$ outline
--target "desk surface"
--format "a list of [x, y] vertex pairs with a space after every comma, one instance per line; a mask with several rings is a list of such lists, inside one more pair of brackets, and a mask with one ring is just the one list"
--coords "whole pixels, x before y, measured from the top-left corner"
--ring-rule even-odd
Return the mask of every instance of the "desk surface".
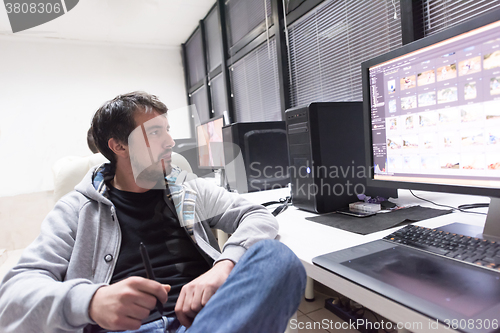
[[[317, 256], [347, 248], [382, 238], [400, 227], [394, 228], [367, 235], [360, 235], [338, 229], [304, 219], [317, 214], [300, 210], [294, 207], [290, 207], [278, 216], [280, 241], [290, 247], [303, 263], [306, 269], [308, 276], [347, 297], [361, 304], [394, 322], [413, 326], [407, 329], [413, 332], [451, 332], [443, 326], [436, 329], [429, 330], [430, 319], [408, 308], [341, 277], [331, 273], [313, 264], [311, 259]], [[414, 224], [429, 227], [437, 227], [456, 222], [482, 226], [485, 221], [485, 215], [463, 213], [457, 212], [422, 221]], [[473, 196], [414, 191], [416, 195], [440, 204], [449, 205], [455, 207], [462, 204], [489, 202], [489, 198]], [[289, 195], [289, 189], [281, 189], [268, 191], [249, 193], [244, 195], [247, 199], [257, 203], [275, 200]], [[411, 195], [408, 190], [398, 190], [399, 199], [391, 200], [399, 205], [418, 205], [435, 208], [439, 207], [418, 199]], [[487, 208], [473, 210], [486, 213]]]

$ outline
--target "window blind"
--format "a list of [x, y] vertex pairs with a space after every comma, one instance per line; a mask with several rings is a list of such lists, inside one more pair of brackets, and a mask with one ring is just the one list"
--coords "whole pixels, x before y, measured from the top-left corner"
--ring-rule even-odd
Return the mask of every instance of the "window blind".
[[213, 10], [207, 17], [205, 21], [205, 29], [207, 42], [208, 54], [208, 62], [209, 72], [215, 69], [222, 63], [221, 44], [221, 38], [219, 26], [219, 21], [218, 14], [217, 10]]
[[194, 92], [191, 95], [191, 103], [195, 105], [196, 106], [196, 110], [198, 114], [200, 122], [203, 123], [209, 120], [210, 119], [209, 112], [209, 108], [207, 95], [205, 86], [202, 86], [202, 87], [198, 89]]
[[210, 87], [212, 103], [212, 109], [214, 117], [222, 116], [224, 111], [227, 111], [227, 107], [224, 90], [224, 83], [223, 79], [222, 74], [219, 74], [210, 81]]
[[198, 29], [189, 40], [186, 44], [186, 54], [188, 69], [189, 86], [192, 87], [202, 79], [204, 78], [206, 74], [205, 72], [203, 56], [202, 38], [200, 29]]
[[285, 3], [285, 11], [287, 15], [298, 7], [304, 2], [307, 0], [286, 0]]
[[228, 27], [228, 42], [230, 46], [234, 45], [246, 35], [260, 24], [265, 21], [267, 13], [269, 26], [271, 23], [272, 13], [271, 4], [271, 0], [227, 0], [225, 3], [226, 15], [226, 19]]
[[454, 25], [459, 24], [471, 18], [479, 15], [494, 8], [500, 7], [500, 0], [422, 0], [422, 8], [424, 27], [424, 36], [428, 36], [434, 34]]
[[282, 120], [280, 106], [278, 73], [276, 53], [276, 43], [274, 38], [270, 38], [269, 44], [265, 42], [238, 61], [230, 68], [236, 122], [272, 121]]
[[373, 0], [369, 1], [337, 0], [329, 0], [321, 4], [288, 27], [290, 63], [290, 99], [292, 107], [318, 101], [351, 101], [362, 100], [361, 73], [361, 62], [402, 46], [399, 0]]

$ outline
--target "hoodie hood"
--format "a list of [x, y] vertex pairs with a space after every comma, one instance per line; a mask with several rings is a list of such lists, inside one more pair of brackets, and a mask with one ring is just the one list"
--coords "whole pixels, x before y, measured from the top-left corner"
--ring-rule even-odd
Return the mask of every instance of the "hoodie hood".
[[[83, 179], [75, 188], [75, 190], [81, 193], [90, 199], [112, 206], [112, 204], [107, 195], [108, 189], [106, 183], [114, 178], [115, 173], [114, 169], [110, 163], [104, 163], [90, 169]], [[170, 174], [165, 179], [165, 188], [169, 188], [172, 193], [182, 192], [184, 183], [196, 179], [196, 175], [182, 170], [176, 166], [173, 166]]]
[[114, 176], [114, 172], [112, 172], [112, 168], [110, 163], [104, 163], [90, 169], [82, 180], [79, 184], [75, 186], [75, 190], [86, 196], [87, 198], [112, 206], [112, 202], [108, 199], [106, 191], [108, 190], [105, 182], [111, 180]]

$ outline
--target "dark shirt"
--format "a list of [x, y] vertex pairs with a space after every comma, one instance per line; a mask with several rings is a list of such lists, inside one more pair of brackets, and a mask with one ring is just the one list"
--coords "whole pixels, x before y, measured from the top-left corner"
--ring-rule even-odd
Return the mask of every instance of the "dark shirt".
[[[180, 224], [176, 213], [171, 210], [164, 200], [164, 190], [150, 190], [144, 193], [137, 193], [122, 191], [110, 186], [109, 198], [114, 204], [122, 235], [122, 240], [119, 255], [111, 281], [112, 284], [132, 276], [138, 276], [147, 277], [139, 248], [140, 241], [144, 243], [148, 252], [155, 277], [158, 282], [171, 285], [172, 289], [169, 293], [167, 302], [164, 306], [164, 315], [168, 316], [175, 315], [174, 308], [182, 286], [209, 270], [210, 266], [196, 247], [184, 228]], [[149, 322], [162, 317], [155, 309], [143, 323]]]

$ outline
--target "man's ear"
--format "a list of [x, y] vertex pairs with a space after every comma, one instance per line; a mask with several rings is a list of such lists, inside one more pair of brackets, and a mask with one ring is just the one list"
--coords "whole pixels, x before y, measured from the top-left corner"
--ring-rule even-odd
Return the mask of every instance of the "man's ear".
[[114, 138], [110, 138], [108, 141], [108, 145], [111, 150], [115, 153], [115, 155], [122, 157], [128, 157], [128, 146], [124, 144], [120, 141]]

